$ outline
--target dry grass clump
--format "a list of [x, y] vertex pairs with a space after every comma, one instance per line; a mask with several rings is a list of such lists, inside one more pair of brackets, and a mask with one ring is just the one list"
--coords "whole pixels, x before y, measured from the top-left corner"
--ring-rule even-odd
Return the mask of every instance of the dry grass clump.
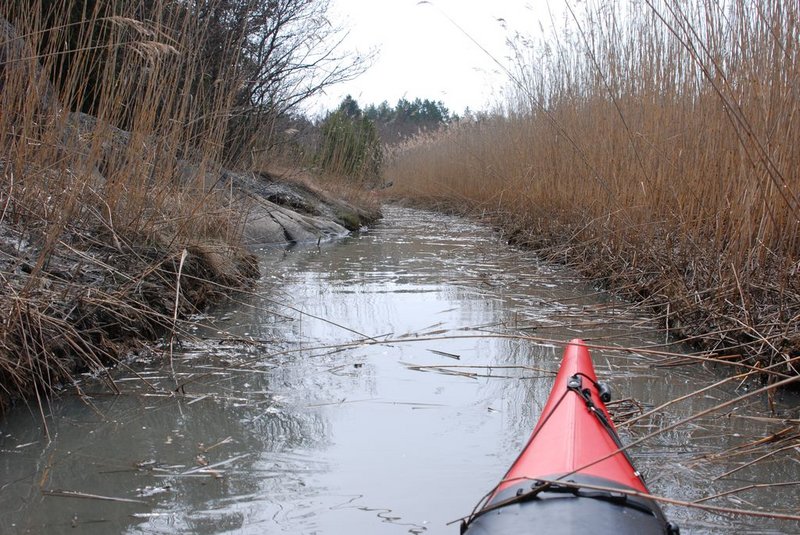
[[[19, 4], [0, 6], [0, 24], [0, 274], [0, 305], [6, 312], [0, 328], [0, 410], [15, 396], [45, 395], [59, 385], [70, 384], [75, 370], [99, 370], [118, 356], [121, 342], [173, 328], [175, 317], [203, 306], [224, 287], [239, 287], [257, 271], [253, 258], [236, 245], [241, 232], [241, 215], [203, 178], [220, 152], [237, 80], [234, 72], [206, 72], [201, 51], [205, 29], [177, 3], [127, 2], [115, 13], [85, 13], [82, 22], [45, 27], [38, 7], [14, 11]], [[89, 94], [97, 117], [70, 112], [66, 103], [83, 103]], [[74, 2], [62, 2], [54, 20], [66, 20]], [[59, 48], [77, 27], [77, 40], [67, 55]], [[140, 18], [147, 5], [157, 18]], [[237, 36], [224, 45], [235, 51]], [[58, 80], [57, 90], [49, 81]]]
[[[668, 316], [670, 327], [718, 351], [773, 365], [800, 353], [800, 176], [800, 95], [800, 8], [795, 1], [701, 0], [684, 3], [654, 0], [642, 3], [591, 3], [551, 38], [516, 47], [518, 70], [510, 75], [513, 94], [505, 108], [481, 120], [463, 122], [437, 135], [420, 138], [395, 149], [386, 174], [400, 196], [465, 205], [496, 222], [515, 241], [542, 247], [554, 256], [577, 265], [596, 278], [650, 303]], [[788, 363], [782, 372], [799, 372]]]

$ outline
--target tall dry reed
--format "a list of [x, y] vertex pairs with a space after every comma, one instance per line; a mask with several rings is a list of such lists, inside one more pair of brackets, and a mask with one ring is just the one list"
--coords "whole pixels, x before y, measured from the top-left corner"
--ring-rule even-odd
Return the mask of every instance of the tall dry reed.
[[684, 334], [700, 335], [708, 347], [776, 362], [800, 353], [800, 93], [800, 5], [790, 1], [720, 0], [619, 2], [586, 3], [584, 11], [567, 10], [569, 22], [530, 44], [516, 43], [516, 67], [509, 70], [510, 100], [487, 119], [460, 123], [439, 134], [419, 138], [393, 150], [387, 174], [400, 195], [438, 203], [457, 203], [490, 216], [516, 241], [547, 247], [612, 286], [633, 288], [634, 297], [647, 300], [668, 314], [671, 327]]
[[[202, 52], [207, 35], [203, 23], [180, 2], [144, 1], [113, 3], [56, 2], [48, 20], [39, 2], [3, 3], [0, 16], [14, 23], [0, 27], [0, 174], [0, 275], [3, 279], [0, 296], [5, 319], [0, 328], [0, 410], [9, 397], [47, 394], [56, 384], [70, 384], [74, 369], [100, 369], [118, 353], [120, 340], [174, 326], [173, 316], [202, 305], [213, 286], [200, 284], [204, 277], [218, 285], [237, 284], [239, 275], [252, 274], [253, 266], [237, 247], [240, 218], [208, 181], [222, 147], [234, 93], [240, 82], [234, 69], [210, 72]], [[241, 36], [230, 35], [217, 52], [235, 58]], [[96, 117], [72, 112], [70, 106], [90, 102]], [[83, 7], [81, 20], [70, 19], [74, 7]]]

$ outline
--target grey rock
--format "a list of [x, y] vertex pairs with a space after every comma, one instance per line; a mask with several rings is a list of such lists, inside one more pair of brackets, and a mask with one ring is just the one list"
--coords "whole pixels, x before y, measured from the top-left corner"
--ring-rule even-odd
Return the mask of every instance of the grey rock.
[[326, 217], [326, 200], [286, 184], [279, 184], [262, 175], [250, 173], [238, 173], [222, 170], [222, 180], [216, 181], [216, 186], [233, 192], [246, 215], [243, 236], [246, 245], [266, 245], [314, 242], [347, 235], [350, 231], [331, 217]]

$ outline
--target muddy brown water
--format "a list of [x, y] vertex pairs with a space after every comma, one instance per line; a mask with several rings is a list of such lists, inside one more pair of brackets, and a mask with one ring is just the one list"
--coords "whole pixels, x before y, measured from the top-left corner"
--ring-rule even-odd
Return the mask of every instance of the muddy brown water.
[[[0, 424], [0, 533], [201, 533], [380, 534], [459, 533], [456, 523], [498, 481], [527, 438], [547, 396], [562, 349], [557, 344], [490, 337], [494, 334], [522, 334], [557, 340], [585, 337], [604, 345], [658, 347], [665, 343], [657, 322], [596, 290], [567, 269], [539, 261], [534, 254], [508, 247], [487, 228], [457, 218], [390, 206], [383, 221], [356, 236], [330, 244], [264, 252], [258, 292], [238, 297], [174, 342], [172, 363], [143, 353], [115, 372], [122, 395], [110, 396], [91, 375], [80, 381], [89, 401], [68, 394], [46, 406], [49, 442], [35, 406], [17, 408]], [[695, 461], [702, 455], [723, 451], [786, 426], [753, 418], [798, 418], [798, 396], [782, 393], [772, 414], [763, 396], [716, 416], [681, 426], [635, 448], [632, 455], [655, 494], [690, 501], [753, 483], [800, 481], [798, 452], [791, 448], [724, 478], [713, 479], [765, 452], [718, 461]], [[617, 399], [632, 399], [646, 409], [703, 387], [722, 377], [721, 372], [700, 367], [654, 367], [657, 357], [596, 349], [593, 354], [598, 374], [611, 384]], [[799, 533], [798, 522], [721, 515], [667, 505], [666, 512], [687, 533]], [[728, 383], [621, 431], [625, 442], [740, 394], [753, 385]], [[743, 492], [708, 502], [716, 505], [797, 513], [800, 496], [798, 485]], [[620, 418], [637, 407], [628, 401], [614, 409]], [[367, 337], [384, 342], [335, 347]], [[180, 396], [169, 395], [179, 385]]]

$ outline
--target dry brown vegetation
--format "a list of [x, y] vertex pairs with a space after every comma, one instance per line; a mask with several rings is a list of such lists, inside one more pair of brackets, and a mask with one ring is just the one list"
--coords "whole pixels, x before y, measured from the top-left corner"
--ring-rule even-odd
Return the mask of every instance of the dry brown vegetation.
[[759, 365], [778, 365], [783, 373], [799, 373], [788, 360], [800, 353], [800, 99], [800, 6], [789, 1], [701, 0], [689, 2], [653, 1], [590, 4], [583, 13], [569, 13], [569, 23], [536, 43], [517, 41], [517, 71], [509, 72], [513, 94], [507, 106], [488, 117], [459, 124], [438, 135], [420, 138], [395, 149], [386, 176], [395, 183], [395, 195], [488, 216], [515, 242], [536, 246], [558, 259], [575, 264], [600, 281], [661, 311], [674, 331], [724, 355], [739, 355]]
[[[325, 87], [359, 74], [369, 59], [342, 49], [341, 31], [325, 17], [330, 0], [278, 0], [271, 2], [216, 0], [189, 3], [170, 0], [17, 0], [0, 5], [0, 304], [7, 313], [0, 329], [0, 413], [13, 398], [36, 394], [40, 404], [57, 387], [74, 386], [75, 371], [102, 373], [138, 340], [175, 332], [180, 318], [253, 281], [258, 273], [256, 258], [240, 245], [250, 206], [246, 186], [227, 178], [230, 169], [254, 169], [252, 179], [270, 181], [268, 170], [284, 160], [281, 125], [291, 121], [293, 108]], [[379, 214], [374, 200], [348, 189], [352, 201], [366, 202], [366, 206], [337, 202], [343, 214], [333, 214], [357, 226]], [[304, 189], [330, 202], [329, 194], [309, 183]]]
[[[216, 167], [237, 79], [215, 72], [215, 82], [204, 87], [195, 83], [205, 77], [203, 58], [195, 54], [204, 40], [204, 28], [180, 9], [161, 11], [162, 19], [148, 22], [135, 18], [137, 3], [132, 2], [111, 17], [98, 12], [86, 13], [83, 21], [46, 30], [37, 8], [11, 14], [0, 7], [0, 16], [14, 20], [15, 26], [2, 23], [0, 69], [0, 174], [0, 304], [5, 314], [0, 329], [0, 411], [12, 398], [36, 393], [40, 401], [55, 388], [70, 385], [75, 371], [103, 372], [104, 366], [118, 358], [126, 341], [174, 329], [176, 318], [203, 306], [223, 289], [241, 286], [258, 272], [253, 257], [237, 246], [241, 215], [233, 212], [222, 195], [203, 182], [204, 170]], [[97, 117], [70, 112], [65, 102], [80, 102], [89, 89], [92, 72], [102, 72], [99, 85], [93, 87]], [[78, 36], [67, 63], [58, 47], [77, 26]], [[55, 71], [61, 84], [56, 90], [47, 78]], [[97, 27], [102, 27], [104, 42], [97, 42]]]

